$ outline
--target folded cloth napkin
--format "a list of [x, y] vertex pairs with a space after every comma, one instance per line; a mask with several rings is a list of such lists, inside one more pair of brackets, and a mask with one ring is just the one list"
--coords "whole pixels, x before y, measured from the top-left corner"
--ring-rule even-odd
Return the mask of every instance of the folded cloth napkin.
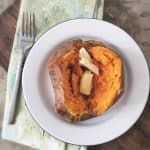
[[13, 125], [8, 125], [7, 121], [8, 119], [9, 111], [11, 100], [12, 91], [13, 91], [16, 74], [16, 71], [18, 67], [19, 61], [21, 54], [21, 50], [19, 45], [20, 41], [19, 32], [19, 28], [21, 23], [21, 19], [23, 11], [26, 12], [34, 12], [36, 17], [36, 22], [38, 30], [36, 39], [38, 39], [46, 30], [59, 23], [70, 19], [81, 18], [93, 18], [102, 19], [103, 13], [103, 6], [104, 0], [22, 0], [21, 5], [17, 28], [16, 31], [15, 38], [11, 55], [7, 81], [7, 86], [6, 103], [5, 108], [3, 125], [2, 132], [2, 138], [12, 141], [30, 146], [34, 148], [46, 150], [86, 150], [86, 146], [78, 146], [65, 143], [49, 135], [42, 130], [32, 118], [28, 112], [25, 106], [22, 90], [19, 97], [19, 102], [17, 114], [16, 119], [16, 123]]

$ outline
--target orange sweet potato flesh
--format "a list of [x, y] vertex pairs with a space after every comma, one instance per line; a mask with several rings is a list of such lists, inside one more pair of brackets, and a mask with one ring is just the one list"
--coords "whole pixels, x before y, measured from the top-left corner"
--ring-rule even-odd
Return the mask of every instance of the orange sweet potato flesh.
[[[90, 40], [89, 41], [75, 40], [74, 41], [70, 41], [64, 44], [60, 45], [61, 48], [58, 50], [60, 51], [65, 49], [65, 51], [54, 56], [49, 61], [49, 72], [54, 89], [55, 93], [56, 101], [56, 111], [66, 120], [71, 122], [75, 122], [79, 120], [87, 119], [92, 116], [96, 116], [104, 113], [107, 109], [111, 107], [118, 98], [123, 88], [122, 83], [123, 70], [121, 58], [115, 52], [108, 48], [103, 44], [99, 42]], [[79, 63], [79, 51], [81, 47], [85, 47], [89, 53], [93, 60], [93, 63], [99, 67], [99, 75], [94, 74], [93, 83], [93, 88], [90, 96], [85, 96], [81, 94], [79, 90], [80, 80], [85, 69], [85, 68], [81, 67]]]

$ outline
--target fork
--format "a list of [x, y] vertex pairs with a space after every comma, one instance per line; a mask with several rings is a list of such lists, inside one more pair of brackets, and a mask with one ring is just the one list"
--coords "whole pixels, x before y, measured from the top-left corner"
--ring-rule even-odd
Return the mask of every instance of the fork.
[[12, 94], [12, 96], [10, 108], [10, 112], [8, 118], [8, 123], [10, 124], [14, 124], [15, 120], [16, 110], [18, 99], [21, 79], [22, 77], [22, 73], [25, 61], [27, 57], [29, 52], [35, 41], [36, 32], [36, 28], [35, 17], [34, 13], [23, 13], [22, 20], [22, 25], [20, 35], [20, 45], [22, 50], [21, 54], [21, 58], [17, 69], [16, 78], [14, 86], [14, 90]]

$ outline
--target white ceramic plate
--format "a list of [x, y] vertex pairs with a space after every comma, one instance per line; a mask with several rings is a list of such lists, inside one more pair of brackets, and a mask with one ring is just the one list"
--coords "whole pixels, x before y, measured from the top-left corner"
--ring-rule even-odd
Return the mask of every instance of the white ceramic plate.
[[[46, 32], [36, 43], [33, 47], [27, 59], [23, 72], [23, 91], [25, 100], [28, 108], [30, 112], [33, 117], [42, 128], [51, 135], [65, 142], [80, 145], [92, 145], [104, 143], [116, 138], [126, 132], [137, 120], [141, 114], [145, 106], [147, 100], [149, 89], [149, 74], [147, 65], [144, 57], [140, 49], [133, 39], [126, 33], [115, 25], [103, 21], [92, 19], [77, 19], [62, 23], [54, 27]], [[55, 112], [54, 101], [55, 101], [54, 92], [48, 75], [47, 66], [48, 59], [54, 48], [64, 41], [72, 39], [78, 39], [80, 38], [89, 39], [93, 39], [104, 42], [107, 45], [115, 50], [122, 58], [124, 62], [125, 84], [124, 92], [117, 102], [105, 113], [103, 115], [84, 121], [79, 122], [75, 124], [70, 124], [62, 120]]]

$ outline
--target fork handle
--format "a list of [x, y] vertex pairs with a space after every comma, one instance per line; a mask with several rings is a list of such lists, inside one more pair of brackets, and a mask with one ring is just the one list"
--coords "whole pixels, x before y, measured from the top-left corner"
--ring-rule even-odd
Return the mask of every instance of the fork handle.
[[18, 100], [18, 96], [20, 88], [21, 83], [20, 82], [22, 77], [22, 73], [24, 62], [25, 59], [23, 53], [21, 57], [20, 63], [17, 69], [16, 78], [14, 86], [14, 88], [11, 99], [10, 112], [9, 111], [8, 122], [10, 124], [14, 124], [15, 120], [16, 110]]

